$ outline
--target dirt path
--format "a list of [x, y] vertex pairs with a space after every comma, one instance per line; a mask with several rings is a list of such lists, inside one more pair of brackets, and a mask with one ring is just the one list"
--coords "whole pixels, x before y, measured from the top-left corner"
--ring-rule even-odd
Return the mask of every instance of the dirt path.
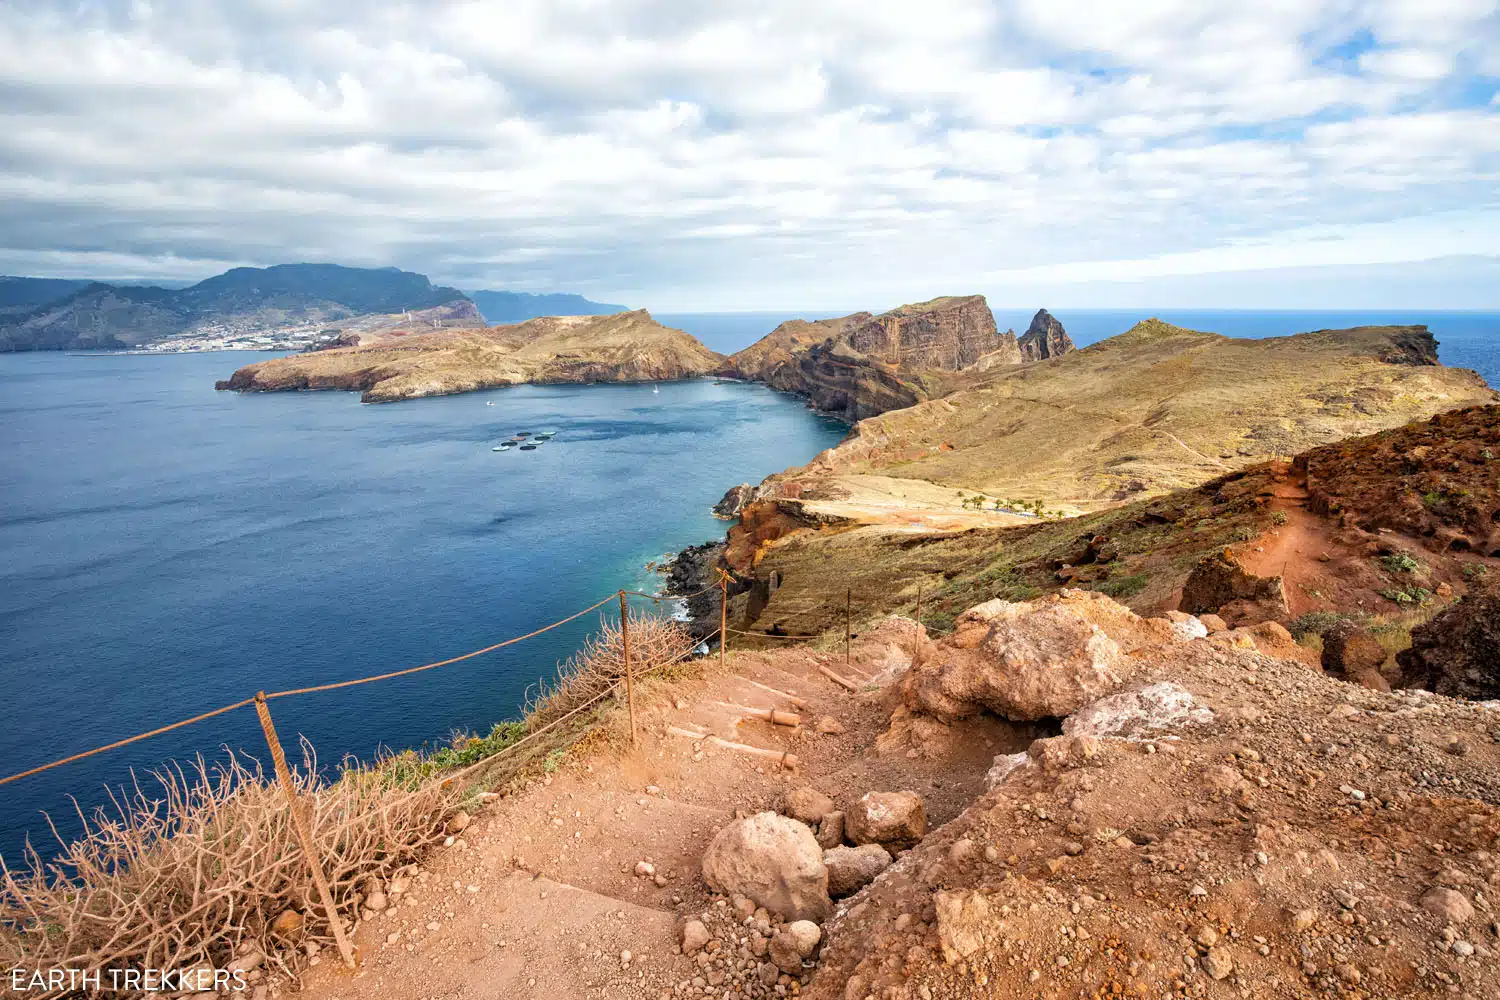
[[[954, 738], [935, 745], [877, 751], [876, 739], [886, 728], [890, 710], [874, 692], [880, 675], [890, 676], [890, 644], [856, 643], [854, 659], [799, 650], [731, 655], [723, 673], [709, 660], [709, 674], [639, 698], [641, 747], [575, 753], [556, 773], [486, 807], [454, 843], [431, 857], [395, 906], [364, 921], [354, 935], [365, 961], [352, 975], [327, 953], [303, 985], [307, 997], [456, 998], [668, 997], [703, 971], [676, 951], [676, 924], [712, 905], [699, 872], [701, 855], [713, 833], [739, 811], [776, 808], [789, 788], [810, 783], [844, 805], [870, 790], [912, 789], [922, 794], [933, 825], [952, 819], [982, 790], [983, 777], [995, 754], [1024, 748], [1037, 733], [990, 718], [954, 726]], [[770, 760], [673, 734], [673, 730], [708, 734], [801, 759], [795, 775]], [[793, 730], [748, 717], [736, 705], [798, 711], [804, 723]], [[853, 694], [818, 672], [820, 663], [857, 682], [863, 691]], [[820, 734], [817, 724], [826, 715], [836, 720], [842, 733]]]
[[1250, 546], [1240, 555], [1247, 570], [1259, 576], [1282, 576], [1291, 617], [1296, 617], [1323, 606], [1318, 597], [1325, 582], [1324, 564], [1318, 558], [1335, 546], [1328, 523], [1307, 509], [1308, 492], [1304, 474], [1289, 465], [1280, 473], [1268, 506], [1274, 514], [1284, 515], [1285, 521]]

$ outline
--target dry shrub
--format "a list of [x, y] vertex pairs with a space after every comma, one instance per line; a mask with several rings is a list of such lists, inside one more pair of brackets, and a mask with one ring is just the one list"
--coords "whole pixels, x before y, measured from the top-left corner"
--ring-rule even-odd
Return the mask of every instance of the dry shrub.
[[[232, 958], [257, 949], [270, 965], [291, 972], [307, 942], [330, 943], [333, 935], [318, 899], [279, 784], [267, 779], [257, 761], [230, 753], [224, 762], [154, 772], [144, 789], [139, 782], [84, 819], [85, 835], [62, 844], [61, 854], [47, 862], [29, 845], [24, 871], [4, 870], [0, 896], [0, 964], [5, 968], [227, 968]], [[443, 836], [441, 824], [463, 791], [439, 779], [424, 782], [414, 790], [396, 790], [380, 766], [347, 765], [332, 784], [320, 783], [310, 746], [304, 743], [304, 768], [293, 773], [338, 910], [349, 927], [357, 913], [360, 887], [369, 876], [385, 876], [416, 859], [422, 848]], [[273, 937], [271, 925], [288, 908], [303, 913], [301, 927], [287, 939]]]
[[[617, 686], [622, 689], [625, 676], [624, 637], [618, 621], [603, 619], [598, 634], [590, 636], [580, 650], [559, 666], [555, 680], [544, 684], [527, 705], [527, 720], [533, 729], [543, 726], [582, 706], [604, 697]], [[632, 610], [628, 620], [632, 671], [638, 676], [650, 669], [659, 670], [666, 665], [685, 658], [699, 643], [681, 622]]]

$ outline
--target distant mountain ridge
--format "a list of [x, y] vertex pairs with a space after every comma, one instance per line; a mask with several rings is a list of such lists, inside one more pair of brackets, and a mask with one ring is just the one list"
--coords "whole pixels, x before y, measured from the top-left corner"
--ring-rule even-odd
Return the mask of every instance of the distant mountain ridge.
[[176, 289], [25, 278], [0, 281], [0, 302], [15, 302], [14, 307], [0, 309], [0, 350], [28, 350], [137, 347], [170, 338], [246, 334], [334, 322], [372, 315], [424, 310], [461, 302], [477, 321], [478, 313], [458, 289], [433, 285], [426, 276], [393, 268], [364, 269], [328, 264], [288, 264], [262, 268], [238, 267], [188, 287]]
[[595, 302], [580, 295], [569, 293], [534, 293], [480, 290], [467, 293], [487, 322], [494, 325], [518, 323], [534, 318], [549, 316], [584, 315], [608, 315], [629, 311], [627, 306]]

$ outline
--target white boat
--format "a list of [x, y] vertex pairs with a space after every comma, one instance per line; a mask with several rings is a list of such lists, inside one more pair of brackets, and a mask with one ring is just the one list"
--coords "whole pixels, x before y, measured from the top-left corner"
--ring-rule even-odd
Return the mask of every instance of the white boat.
[[655, 393], [659, 394], [659, 387], [655, 385], [653, 385], [653, 393]]
[[487, 401], [486, 404], [487, 406], [491, 406], [495, 405], [493, 401]]

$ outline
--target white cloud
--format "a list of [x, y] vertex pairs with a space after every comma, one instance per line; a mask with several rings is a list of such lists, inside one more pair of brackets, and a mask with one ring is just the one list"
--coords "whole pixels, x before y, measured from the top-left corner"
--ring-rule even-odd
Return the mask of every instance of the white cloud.
[[[1168, 261], [1212, 269], [1256, 246], [1301, 254], [1311, 227], [1352, 256], [1380, 259], [1361, 227], [1416, 219], [1426, 253], [1465, 212], [1491, 207], [1500, 165], [1500, 105], [1463, 99], [1500, 50], [1496, 0], [1274, 0], [1251, 6], [1175, 0], [984, 3], [973, 0], [734, 0], [703, 6], [664, 0], [511, 0], [507, 3], [291, 4], [267, 0], [235, 6], [158, 2], [7, 5], [0, 15], [0, 271], [196, 277], [231, 263], [319, 259], [408, 266], [466, 287], [564, 288], [659, 308], [856, 305], [977, 288], [989, 275]], [[1352, 56], [1329, 55], [1354, 39]]]

